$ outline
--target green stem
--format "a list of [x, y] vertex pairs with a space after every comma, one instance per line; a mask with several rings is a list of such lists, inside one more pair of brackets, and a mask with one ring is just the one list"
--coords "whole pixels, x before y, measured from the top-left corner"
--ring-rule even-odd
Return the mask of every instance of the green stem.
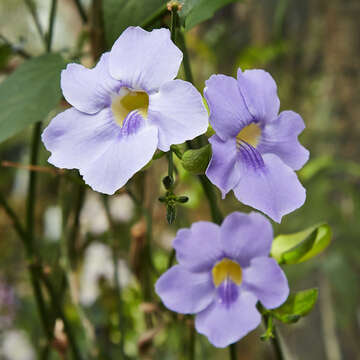
[[230, 360], [237, 360], [236, 344], [235, 342], [233, 345], [232, 343], [229, 347]]
[[161, 19], [164, 15], [168, 13], [167, 5], [165, 3], [164, 5], [159, 8], [159, 9], [146, 19], [145, 20], [140, 26], [145, 29], [149, 27], [154, 24], [157, 20]]
[[198, 177], [203, 188], [205, 194], [207, 198], [209, 205], [212, 219], [215, 223], [220, 225], [221, 224], [223, 220], [223, 216], [219, 207], [218, 206], [216, 193], [214, 188], [210, 182], [205, 175], [198, 175]]
[[195, 347], [196, 341], [196, 334], [194, 324], [191, 324], [190, 327], [190, 331], [189, 348], [189, 360], [195, 360], [196, 351]]
[[261, 316], [263, 317], [263, 322], [264, 324], [266, 329], [270, 329], [271, 331], [271, 335], [270, 340], [277, 360], [283, 360], [285, 359], [281, 346], [278, 333], [274, 324], [273, 321], [272, 317], [265, 313]]
[[10, 206], [7, 201], [5, 197], [0, 193], [0, 204], [3, 208], [6, 213], [11, 220], [14, 228], [19, 237], [23, 240], [25, 244], [28, 243], [24, 240], [27, 236], [25, 231], [22, 225], [21, 224], [19, 219], [16, 214]]
[[194, 84], [193, 76], [190, 64], [188, 51], [187, 49], [185, 37], [182, 31], [180, 31], [178, 35], [178, 42], [179, 46], [183, 53], [183, 66], [185, 77], [185, 79], [193, 84]]
[[173, 175], [174, 166], [173, 161], [173, 154], [172, 150], [169, 150], [167, 154], [168, 160], [168, 175], [172, 180], [172, 181], [174, 180]]
[[54, 24], [55, 20], [57, 5], [57, 0], [52, 0], [50, 13], [49, 17], [49, 21], [48, 32], [46, 38], [46, 51], [50, 53], [51, 49], [53, 37]]
[[78, 10], [80, 16], [84, 25], [85, 24], [89, 21], [88, 20], [87, 15], [84, 9], [80, 0], [74, 0], [74, 2]]
[[31, 55], [24, 50], [15, 45], [10, 41], [2, 34], [0, 34], [0, 39], [7, 45], [11, 47], [13, 53], [17, 54], [21, 56], [25, 59], [30, 59], [31, 57]]
[[276, 329], [274, 324], [273, 327], [273, 333], [274, 337], [270, 339], [276, 356], [277, 360], [285, 360], [285, 359], [281, 346], [277, 330]]
[[[34, 234], [35, 212], [36, 184], [37, 186], [37, 172], [31, 171], [29, 175], [29, 180], [26, 210], [26, 235], [23, 239], [26, 250], [26, 254], [32, 287], [40, 316], [40, 317], [46, 336], [49, 342], [52, 340], [52, 331], [49, 322], [49, 317], [46, 310], [45, 301], [42, 292], [38, 275], [42, 272], [39, 263], [39, 258], [35, 255], [34, 248]], [[30, 157], [30, 165], [33, 166], [38, 164], [38, 157], [40, 140], [41, 128], [42, 124], [39, 122], [35, 124], [33, 132]]]

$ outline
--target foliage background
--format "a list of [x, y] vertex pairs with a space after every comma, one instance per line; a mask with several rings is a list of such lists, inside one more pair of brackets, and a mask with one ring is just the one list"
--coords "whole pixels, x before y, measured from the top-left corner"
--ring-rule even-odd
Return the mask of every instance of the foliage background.
[[[360, 232], [360, 124], [358, 120], [360, 116], [360, 3], [355, 0], [247, 0], [228, 3], [210, 19], [191, 29], [186, 36], [196, 85], [201, 92], [206, 79], [214, 72], [236, 76], [236, 68], [265, 68], [277, 81], [282, 109], [293, 109], [301, 114], [308, 128], [300, 138], [311, 152], [311, 161], [298, 173], [308, 193], [306, 204], [299, 210], [285, 217], [281, 225], [275, 225], [275, 233], [295, 232], [324, 220], [332, 226], [334, 233], [332, 245], [323, 255], [306, 263], [286, 268], [292, 288], [298, 290], [314, 286], [320, 288], [320, 299], [314, 311], [295, 325], [279, 328], [290, 359], [360, 359], [360, 306], [359, 302]], [[81, 208], [78, 226], [69, 246], [74, 283], [79, 293], [78, 300], [87, 320], [91, 322], [102, 359], [118, 357], [121, 325], [126, 327], [125, 349], [133, 358], [186, 359], [191, 331], [191, 318], [181, 318], [176, 321], [167, 313], [163, 313], [156, 297], [144, 298], [142, 290], [144, 273], [141, 257], [146, 228], [143, 212], [123, 191], [109, 199], [110, 214], [105, 212], [101, 196], [60, 174], [40, 172], [37, 197], [36, 220], [37, 245], [58, 284], [57, 269], [63, 265], [62, 207], [70, 209], [78, 204]], [[22, 245], [4, 211], [0, 211], [0, 358], [31, 360], [42, 346], [42, 333], [29, 282]], [[84, 27], [72, 0], [62, 0], [58, 2], [53, 49], [65, 58], [81, 59], [83, 65], [92, 66], [92, 53], [104, 51], [132, 21], [141, 23], [151, 11], [157, 8], [161, 1], [152, 8], [149, 2], [104, 0], [105, 34], [94, 32], [93, 22]], [[166, 268], [171, 241], [178, 227], [188, 226], [193, 221], [211, 219], [202, 191], [195, 178], [186, 173], [178, 163], [179, 177], [178, 191], [190, 197], [190, 202], [180, 208], [176, 224], [166, 225], [164, 206], [156, 200], [163, 192], [160, 181], [167, 169], [165, 158], [155, 161], [150, 171], [139, 173], [132, 183], [152, 217], [152, 247], [155, 265], [160, 273]], [[0, 145], [1, 174], [0, 189], [9, 199], [22, 220], [25, 216], [25, 203], [28, 169], [5, 165], [4, 161], [28, 164], [31, 128], [27, 127]], [[32, 55], [43, 54], [43, 45], [23, 0], [2, 0], [0, 4], [0, 34]], [[258, 340], [263, 329], [257, 329], [238, 344], [239, 359], [272, 359], [270, 346]], [[20, 88], [3, 87], [0, 91], [1, 112], [6, 112], [9, 106], [21, 118], [24, 91]], [[4, 80], [24, 61], [20, 56], [10, 55], [9, 49], [0, 42], [0, 79]], [[224, 359], [226, 350], [213, 349], [200, 334], [197, 338], [197, 359]], [[66, 310], [84, 346], [78, 310], [66, 296]], [[117, 290], [114, 281], [113, 263], [120, 268], [119, 272], [124, 313], [121, 319], [117, 317]], [[40, 21], [45, 29], [47, 24], [50, 1], [36, 0]], [[65, 105], [55, 101], [49, 109], [43, 109], [34, 120], [48, 120]], [[221, 204], [224, 213], [245, 209], [230, 195]], [[58, 89], [56, 75], [45, 69], [33, 79], [35, 93], [37, 80], [47, 78]], [[41, 145], [40, 166], [48, 168], [46, 150]], [[85, 7], [97, 12], [100, 1], [84, 1]], [[76, 221], [71, 209], [68, 223]], [[43, 108], [41, 104], [33, 103], [31, 109]], [[149, 326], [148, 320], [150, 311], [153, 320]], [[145, 182], [146, 192], [139, 192]], [[99, 41], [103, 35], [107, 45]], [[51, 359], [60, 358], [52, 352]], [[2, 135], [7, 130], [0, 125]], [[117, 256], [113, 262], [112, 249]], [[157, 305], [154, 311], [149, 302]], [[69, 175], [76, 179], [76, 172]], [[13, 345], [20, 340], [22, 345]]]

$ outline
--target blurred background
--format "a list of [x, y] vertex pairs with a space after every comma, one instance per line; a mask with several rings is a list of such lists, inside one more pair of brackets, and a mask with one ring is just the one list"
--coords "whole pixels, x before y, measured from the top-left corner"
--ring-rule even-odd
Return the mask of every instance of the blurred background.
[[[333, 230], [333, 242], [324, 254], [303, 264], [285, 267], [293, 291], [317, 286], [320, 290], [318, 303], [311, 314], [293, 326], [278, 326], [288, 359], [312, 359], [321, 360], [360, 359], [360, 220], [360, 2], [356, 0], [246, 0], [232, 3], [217, 11], [213, 18], [193, 28], [185, 35], [196, 86], [201, 92], [210, 74], [219, 73], [236, 76], [237, 68], [262, 68], [270, 72], [277, 82], [282, 110], [291, 109], [301, 114], [307, 126], [300, 140], [311, 152], [310, 161], [298, 174], [307, 190], [307, 200], [302, 208], [285, 217], [281, 225], [274, 224], [276, 234], [296, 232], [322, 221], [329, 223]], [[36, 201], [36, 243], [46, 268], [59, 290], [63, 285], [59, 269], [67, 268], [69, 288], [64, 295], [65, 311], [74, 326], [83, 347], [90, 338], [96, 343], [99, 359], [119, 359], [121, 342], [130, 358], [159, 359], [187, 359], [187, 350], [192, 338], [192, 319], [165, 312], [152, 288], [148, 289], [144, 278], [150, 276], [152, 283], [167, 267], [172, 241], [178, 228], [185, 227], [198, 220], [210, 220], [209, 210], [199, 182], [177, 163], [178, 178], [177, 194], [189, 196], [190, 201], [178, 208], [177, 220], [170, 226], [165, 221], [165, 206], [156, 199], [165, 193], [160, 181], [168, 169], [165, 157], [153, 162], [151, 168], [137, 174], [130, 185], [137, 198], [123, 190], [106, 199], [82, 184], [75, 172], [56, 172], [46, 161], [49, 154], [42, 145], [38, 173], [38, 189]], [[0, 208], [0, 359], [29, 360], [40, 358], [45, 341], [31, 290], [23, 246], [4, 211]], [[0, 0], [0, 82], [13, 72], [25, 59], [11, 52], [10, 43], [32, 55], [43, 53], [43, 46], [25, 0]], [[5, 194], [22, 221], [25, 217], [25, 200], [27, 189], [31, 129], [29, 128], [0, 144], [0, 191]], [[61, 53], [65, 59], [80, 61], [87, 66], [93, 66], [94, 44], [98, 38], [90, 25], [83, 25], [73, 0], [59, 0], [55, 22], [53, 50]], [[238, 359], [273, 359], [272, 348], [258, 339], [264, 330], [259, 328], [238, 343]], [[196, 359], [227, 359], [227, 350], [214, 349], [202, 335], [196, 335]], [[40, 25], [47, 27], [50, 0], [36, 0]], [[235, 210], [249, 211], [237, 202], [231, 192], [220, 205], [225, 214]], [[148, 274], [143, 265], [148, 242], [150, 241], [155, 271]], [[58, 347], [64, 346], [62, 322], [54, 319]], [[86, 11], [93, 12], [99, 2], [82, 1]], [[62, 359], [61, 350], [48, 353], [48, 359]], [[67, 105], [63, 103], [49, 115], [48, 120]], [[124, 311], [118, 316], [119, 305]]]

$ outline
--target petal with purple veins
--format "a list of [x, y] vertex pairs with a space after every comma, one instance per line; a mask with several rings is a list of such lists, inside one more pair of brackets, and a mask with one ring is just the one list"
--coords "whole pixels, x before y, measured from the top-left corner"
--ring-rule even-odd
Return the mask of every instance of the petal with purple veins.
[[288, 282], [284, 273], [278, 264], [273, 258], [265, 257], [258, 257], [251, 260], [250, 265], [248, 268], [243, 269], [243, 284], [247, 291], [251, 291], [260, 301], [268, 309], [276, 308], [285, 302], [289, 294], [289, 289]]
[[196, 313], [203, 310], [213, 301], [215, 293], [215, 289], [212, 283], [211, 275], [209, 272], [201, 273], [192, 273], [184, 267], [180, 265], [175, 265], [161, 276], [156, 283], [155, 290], [158, 295], [167, 308], [173, 311], [186, 314], [189, 313]]
[[156, 150], [158, 142], [157, 135], [157, 128], [149, 125], [144, 121], [140, 114], [135, 111], [128, 115], [120, 132], [113, 140], [102, 154], [98, 155], [87, 167], [80, 167], [80, 173], [83, 177], [85, 182], [91, 186], [94, 190], [110, 195], [123, 186], [133, 175], [144, 167], [152, 158]]
[[157, 126], [159, 130], [159, 149], [167, 152], [172, 144], [180, 144], [187, 140], [190, 140], [206, 132], [208, 125], [208, 115], [204, 105], [200, 94], [191, 83], [180, 80], [173, 80], [162, 85], [157, 93], [149, 95], [149, 103], [148, 116], [149, 122]]
[[282, 217], [302, 206], [305, 201], [306, 196], [306, 192], [299, 181], [295, 172], [275, 155], [271, 154], [260, 155], [257, 150], [248, 145], [247, 147], [242, 147], [240, 150], [242, 169], [242, 174], [240, 180], [237, 185], [233, 190], [238, 200], [263, 212], [277, 222], [280, 222]]
[[110, 72], [113, 77], [121, 81], [128, 87], [134, 90], [143, 90], [149, 93], [156, 91], [166, 82], [174, 79], [178, 72], [182, 59], [182, 53], [171, 40], [169, 30], [164, 28], [160, 29], [156, 29], [150, 32], [144, 30], [139, 27], [128, 27], [120, 36], [116, 41], [113, 46], [110, 53]]

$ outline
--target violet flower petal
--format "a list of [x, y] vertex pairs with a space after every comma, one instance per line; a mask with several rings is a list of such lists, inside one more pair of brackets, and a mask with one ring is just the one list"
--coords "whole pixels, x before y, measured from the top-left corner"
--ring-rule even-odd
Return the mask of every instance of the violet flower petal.
[[253, 119], [247, 108], [238, 86], [236, 79], [223, 75], [212, 75], [206, 82], [206, 86], [204, 90], [204, 95], [209, 106], [210, 112], [210, 123], [213, 128], [221, 139], [225, 141], [229, 138], [236, 136], [242, 128], [250, 123]]
[[261, 167], [260, 161], [252, 152], [247, 152], [243, 151], [248, 158], [242, 161], [243, 167], [243, 172], [240, 181], [233, 190], [238, 200], [263, 212], [277, 222], [281, 222], [282, 216], [291, 212], [302, 206], [305, 201], [306, 196], [306, 192], [299, 181], [295, 172], [281, 161], [276, 155], [270, 154], [266, 154], [262, 156], [263, 164]]
[[208, 125], [208, 115], [200, 94], [191, 83], [177, 79], [164, 83], [156, 93], [150, 95], [149, 102], [148, 118], [150, 123], [156, 125], [159, 130], [159, 143], [158, 148], [163, 151], [168, 151], [171, 144], [180, 144], [187, 140], [190, 140], [206, 132]]
[[199, 273], [194, 273], [180, 265], [175, 265], [162, 275], [158, 280], [155, 286], [155, 291], [161, 298], [166, 307], [173, 311], [186, 314], [189, 313], [196, 313], [205, 309], [213, 301], [216, 290], [212, 282], [211, 274], [209, 272]]
[[305, 125], [300, 115], [292, 111], [282, 111], [276, 120], [266, 124], [262, 131], [262, 135], [256, 150], [263, 154], [268, 153], [272, 153], [276, 155], [286, 164], [295, 170], [299, 170], [307, 161], [309, 157], [309, 151], [300, 144], [298, 140], [298, 135], [304, 130]]
[[109, 59], [109, 53], [104, 53], [97, 64], [93, 69], [89, 69], [79, 64], [72, 63], [67, 65], [66, 69], [61, 72], [61, 86], [64, 97], [68, 102], [78, 110], [88, 114], [94, 114], [106, 107], [111, 105], [111, 93], [115, 93], [121, 88], [121, 82], [111, 77], [108, 67]]
[[201, 221], [193, 224], [190, 229], [183, 229], [179, 230], [173, 243], [173, 246], [176, 251], [176, 256], [179, 263], [188, 269], [194, 272], [205, 271], [210, 271], [214, 264], [223, 254], [223, 253], [220, 241], [220, 226], [210, 222]]
[[289, 294], [289, 289], [288, 282], [284, 273], [274, 258], [264, 257], [256, 257], [251, 260], [249, 267], [243, 269], [243, 283], [247, 291], [251, 291], [260, 301], [268, 309], [276, 308], [285, 302]]
[[233, 212], [224, 219], [220, 229], [220, 235], [223, 251], [226, 256], [235, 260], [242, 266], [248, 266], [251, 259], [255, 257], [268, 256], [270, 252], [273, 238], [273, 231], [270, 221], [262, 215], [256, 212], [252, 212], [248, 214], [237, 212]]
[[218, 300], [214, 302], [196, 316], [195, 323], [196, 330], [207, 337], [212, 344], [217, 347], [225, 347], [237, 341], [254, 329], [261, 323], [261, 316], [257, 310], [256, 307], [257, 298], [252, 293], [246, 292], [241, 292], [235, 301], [230, 305], [223, 303]]
[[280, 101], [277, 95], [277, 87], [275, 82], [271, 75], [265, 71], [257, 69], [253, 70], [246, 70], [243, 72], [238, 68], [237, 79], [238, 85], [242, 96], [244, 99], [248, 110], [256, 121], [264, 123], [271, 121], [277, 118], [280, 106]]
[[182, 52], [175, 46], [170, 37], [170, 31], [164, 28], [160, 29], [155, 29], [150, 32], [146, 31], [139, 27], [128, 27], [115, 42], [110, 53], [110, 74], [116, 79], [120, 80], [127, 86], [135, 90], [142, 90], [150, 93], [159, 89], [162, 84], [175, 78], [178, 72], [182, 59]]

